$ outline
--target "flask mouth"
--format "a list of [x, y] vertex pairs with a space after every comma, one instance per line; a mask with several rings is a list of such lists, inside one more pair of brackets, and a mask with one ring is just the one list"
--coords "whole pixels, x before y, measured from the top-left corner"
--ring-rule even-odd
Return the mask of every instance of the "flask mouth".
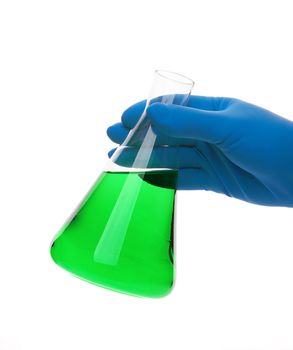
[[194, 81], [184, 75], [176, 73], [171, 71], [165, 70], [156, 70], [155, 73], [166, 79], [182, 84], [190, 86], [192, 88], [194, 85]]

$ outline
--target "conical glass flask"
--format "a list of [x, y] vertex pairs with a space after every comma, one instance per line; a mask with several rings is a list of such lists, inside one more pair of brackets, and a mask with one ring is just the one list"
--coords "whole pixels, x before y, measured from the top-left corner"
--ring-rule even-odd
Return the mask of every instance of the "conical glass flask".
[[161, 297], [166, 295], [171, 291], [174, 277], [173, 256], [173, 228], [177, 171], [164, 166], [164, 155], [168, 146], [160, 148], [160, 152], [155, 152], [156, 146], [156, 135], [151, 126], [146, 113], [147, 107], [152, 103], [157, 102], [169, 104], [186, 104], [193, 85], [193, 81], [181, 75], [166, 71], [156, 71], [150, 95], [141, 117], [124, 142], [113, 154], [106, 169], [100, 176], [78, 208], [56, 236], [51, 246], [51, 256], [57, 264], [81, 279], [109, 289], [136, 296], [153, 297]]

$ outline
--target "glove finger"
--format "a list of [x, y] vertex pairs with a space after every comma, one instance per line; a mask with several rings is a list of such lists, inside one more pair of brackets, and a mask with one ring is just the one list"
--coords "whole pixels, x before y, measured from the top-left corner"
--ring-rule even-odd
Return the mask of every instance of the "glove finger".
[[125, 110], [122, 115], [121, 120], [123, 125], [128, 128], [131, 129], [135, 126], [138, 120], [141, 116], [145, 108], [146, 102], [146, 100], [144, 100], [137, 103], [136, 103]]
[[[155, 145], [160, 145], [194, 145], [194, 141], [191, 139], [178, 138], [170, 137], [161, 133], [154, 127], [153, 126], [153, 130], [157, 137]], [[130, 131], [131, 130], [127, 128], [121, 123], [116, 123], [108, 128], [107, 130], [107, 134], [110, 139], [114, 142], [118, 144], [122, 144]], [[138, 146], [142, 143], [142, 139], [139, 135], [135, 138], [133, 138], [129, 144], [131, 146]]]
[[[142, 115], [146, 105], [147, 100], [143, 100], [141, 101], [136, 103], [131, 106], [124, 111], [121, 118], [122, 124], [126, 127], [130, 129], [134, 128], [134, 127], [137, 123], [139, 119]], [[150, 105], [154, 103], [165, 101], [168, 101], [168, 96], [166, 95], [167, 96], [162, 96], [156, 97], [149, 101]], [[184, 95], [172, 95], [170, 99], [173, 103], [178, 104], [182, 100], [182, 96]]]
[[107, 136], [114, 142], [118, 144], [122, 144], [126, 138], [130, 130], [121, 123], [117, 123], [107, 128]]
[[112, 161], [117, 164], [121, 166], [128, 167], [132, 167], [134, 163], [139, 164], [138, 168], [170, 168], [174, 169], [185, 168], [198, 168], [204, 166], [205, 162], [200, 153], [193, 147], [177, 146], [179, 147], [173, 146], [175, 147], [155, 147], [151, 153], [149, 157], [145, 157], [145, 162], [141, 165], [137, 162], [136, 158], [140, 149], [136, 147], [130, 147], [120, 148], [115, 154], [115, 149], [111, 150], [108, 154], [109, 158], [113, 156]]

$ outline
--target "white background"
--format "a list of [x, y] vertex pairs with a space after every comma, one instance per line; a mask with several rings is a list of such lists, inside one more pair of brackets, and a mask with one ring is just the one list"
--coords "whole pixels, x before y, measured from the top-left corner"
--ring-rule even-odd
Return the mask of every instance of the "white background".
[[107, 126], [118, 121], [124, 109], [129, 105], [147, 96], [153, 73], [156, 68], [173, 70], [195, 79], [194, 94], [237, 97], [265, 107], [293, 120], [293, 55], [292, 42], [293, 26], [291, 1], [231, 1], [225, 0], [129, 1], [77, 1], [71, 0], [25, 1], [1, 0], [0, 5], [0, 148], [1, 159], [0, 206], [0, 350], [119, 349], [123, 350], [168, 349], [235, 350], [242, 349], [284, 350], [293, 349], [293, 255], [292, 208], [268, 208], [249, 204], [208, 192], [179, 192], [177, 200], [177, 283], [171, 295], [160, 300], [141, 299], [114, 293], [83, 282], [60, 269], [50, 260], [49, 245], [54, 235], [103, 169], [107, 151], [113, 147], [105, 133]]

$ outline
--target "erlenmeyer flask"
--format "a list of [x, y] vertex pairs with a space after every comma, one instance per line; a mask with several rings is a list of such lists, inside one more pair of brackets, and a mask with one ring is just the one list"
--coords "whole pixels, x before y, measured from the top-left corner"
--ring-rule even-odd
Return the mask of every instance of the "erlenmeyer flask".
[[155, 152], [156, 146], [156, 135], [152, 129], [146, 113], [147, 106], [154, 102], [185, 105], [193, 86], [193, 81], [181, 75], [165, 71], [156, 71], [149, 99], [139, 120], [124, 142], [114, 153], [107, 168], [100, 176], [79, 207], [59, 232], [53, 242], [51, 248], [51, 256], [56, 263], [79, 278], [103, 287], [132, 295], [150, 297], [161, 297], [168, 294], [172, 288], [174, 276], [173, 259], [173, 227], [177, 172], [175, 168], [164, 167], [164, 155], [167, 151], [166, 147], [160, 147], [159, 152]]

